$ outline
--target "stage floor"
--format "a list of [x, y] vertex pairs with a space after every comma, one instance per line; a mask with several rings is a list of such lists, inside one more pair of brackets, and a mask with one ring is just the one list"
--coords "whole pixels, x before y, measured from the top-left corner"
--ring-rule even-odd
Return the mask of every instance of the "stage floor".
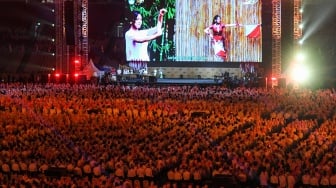
[[217, 84], [221, 83], [221, 80], [209, 79], [191, 79], [183, 78], [179, 79], [175, 78], [168, 79], [170, 78], [161, 78], [157, 79], [156, 83], [163, 84]]
[[119, 83], [129, 85], [135, 85], [133, 84], [140, 85], [148, 84], [155, 85], [220, 85], [224, 82], [220, 79], [217, 80], [213, 79], [201, 79], [183, 78], [158, 78], [155, 80], [151, 80], [151, 81], [139, 79], [127, 80], [120, 81]]

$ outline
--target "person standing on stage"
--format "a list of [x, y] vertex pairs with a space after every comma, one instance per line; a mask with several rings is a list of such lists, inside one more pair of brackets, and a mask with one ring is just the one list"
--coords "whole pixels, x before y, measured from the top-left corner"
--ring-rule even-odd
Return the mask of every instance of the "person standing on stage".
[[141, 29], [142, 23], [142, 16], [139, 11], [132, 11], [132, 18], [131, 25], [129, 29], [125, 34], [126, 50], [126, 61], [130, 62], [130, 66], [136, 70], [143, 68], [147, 69], [147, 62], [150, 60], [148, 52], [148, 42], [162, 35], [162, 25], [163, 17], [167, 11], [166, 9], [160, 9], [158, 16], [157, 26], [147, 29]]
[[214, 49], [215, 55], [223, 60], [226, 60], [227, 58], [226, 38], [225, 35], [225, 28], [231, 26], [240, 26], [237, 24], [225, 24], [221, 22], [221, 18], [219, 15], [215, 15], [213, 19], [212, 25], [211, 25], [204, 29], [204, 32], [208, 35], [210, 36], [213, 49]]

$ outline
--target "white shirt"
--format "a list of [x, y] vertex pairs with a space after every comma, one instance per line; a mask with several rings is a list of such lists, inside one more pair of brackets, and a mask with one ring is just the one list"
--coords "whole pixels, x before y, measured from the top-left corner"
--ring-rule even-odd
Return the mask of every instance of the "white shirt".
[[290, 188], [294, 188], [295, 184], [296, 184], [295, 177], [293, 175], [289, 174], [287, 177], [287, 183], [288, 183], [287, 187]]
[[305, 185], [309, 185], [310, 181], [310, 175], [308, 174], [304, 174], [302, 177], [302, 183]]
[[266, 171], [262, 171], [264, 172], [261, 172], [260, 177], [259, 175], [260, 185], [265, 186], [269, 185], [268, 184], [268, 173]]
[[146, 42], [138, 42], [134, 41], [135, 36], [136, 37], [138, 38], [139, 37], [146, 36], [150, 34], [150, 30], [137, 30], [129, 29], [125, 34], [126, 56], [126, 60], [129, 61], [149, 61], [148, 48], [148, 41]]
[[278, 179], [279, 179], [279, 186], [282, 188], [287, 186], [287, 179], [285, 175], [283, 174], [281, 174]]
[[334, 173], [331, 177], [330, 175], [330, 181], [329, 179], [330, 185], [336, 185], [336, 176]]

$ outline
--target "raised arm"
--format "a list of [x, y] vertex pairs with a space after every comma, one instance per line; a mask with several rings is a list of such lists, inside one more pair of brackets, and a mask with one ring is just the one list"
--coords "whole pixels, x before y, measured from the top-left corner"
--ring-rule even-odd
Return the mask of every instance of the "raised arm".
[[162, 35], [162, 28], [163, 18], [167, 11], [166, 9], [160, 9], [158, 16], [157, 25], [156, 29], [157, 29], [156, 33], [160, 35], [158, 36]]
[[156, 32], [156, 33], [149, 35], [133, 35], [129, 34], [128, 37], [134, 41], [141, 43], [143, 42], [147, 42], [156, 38], [160, 36], [161, 34], [162, 36], [162, 32], [160, 33]]
[[160, 9], [159, 11], [158, 18], [157, 27], [161, 28], [162, 26], [163, 18], [167, 11], [166, 9]]
[[234, 24], [225, 24], [225, 27], [237, 27], [242, 26], [240, 24], [236, 23]]

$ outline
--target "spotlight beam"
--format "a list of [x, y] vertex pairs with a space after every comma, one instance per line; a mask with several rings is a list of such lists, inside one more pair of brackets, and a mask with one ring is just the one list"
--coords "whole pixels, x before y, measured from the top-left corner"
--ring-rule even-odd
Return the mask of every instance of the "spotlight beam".
[[[327, 3], [325, 6], [324, 4], [320, 6], [316, 4], [310, 6], [314, 6], [312, 8], [315, 13], [310, 15], [303, 15], [306, 17], [303, 19], [307, 21], [304, 21], [309, 23], [306, 26], [306, 22], [304, 25], [305, 25], [304, 33], [302, 39], [303, 40], [305, 40], [310, 36], [317, 32], [321, 25], [323, 25], [332, 14], [332, 13], [336, 11], [336, 1], [333, 1], [333, 3]], [[307, 13], [307, 11], [304, 12]]]

